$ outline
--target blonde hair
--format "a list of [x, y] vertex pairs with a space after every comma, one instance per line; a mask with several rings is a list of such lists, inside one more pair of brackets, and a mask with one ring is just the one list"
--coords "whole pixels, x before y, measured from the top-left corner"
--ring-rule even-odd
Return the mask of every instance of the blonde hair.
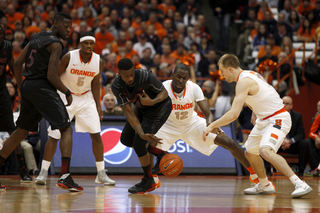
[[240, 68], [240, 63], [238, 58], [233, 54], [225, 54], [219, 59], [218, 64], [218, 66], [223, 65], [223, 67], [228, 68], [226, 67], [231, 67], [237, 69], [235, 68]]

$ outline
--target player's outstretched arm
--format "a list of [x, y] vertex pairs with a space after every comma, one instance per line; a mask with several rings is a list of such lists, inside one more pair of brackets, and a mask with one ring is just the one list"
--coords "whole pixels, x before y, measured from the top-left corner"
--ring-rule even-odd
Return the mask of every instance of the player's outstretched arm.
[[28, 43], [16, 60], [13, 65], [14, 74], [18, 85], [19, 89], [21, 89], [21, 87], [23, 80], [23, 74], [22, 76], [23, 70], [23, 65], [25, 62], [25, 60], [29, 45], [29, 43]]
[[201, 110], [204, 114], [206, 118], [206, 122], [207, 126], [214, 121], [214, 117], [211, 112], [210, 109], [209, 105], [207, 100], [201, 100], [203, 101], [198, 101], [197, 103], [199, 106]]
[[121, 107], [125, 114], [127, 118], [127, 119], [131, 126], [140, 137], [141, 138], [148, 141], [152, 142], [161, 143], [160, 140], [163, 140], [159, 138], [152, 134], [144, 133], [144, 132], [141, 126], [140, 122], [136, 116], [130, 105], [131, 104], [127, 104]]

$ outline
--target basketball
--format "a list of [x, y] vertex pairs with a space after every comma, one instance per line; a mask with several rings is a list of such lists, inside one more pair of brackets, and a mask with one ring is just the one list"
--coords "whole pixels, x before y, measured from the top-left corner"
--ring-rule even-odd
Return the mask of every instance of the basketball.
[[161, 159], [160, 164], [160, 169], [163, 175], [170, 177], [174, 177], [178, 176], [181, 172], [183, 168], [183, 162], [179, 156], [175, 154], [167, 154]]

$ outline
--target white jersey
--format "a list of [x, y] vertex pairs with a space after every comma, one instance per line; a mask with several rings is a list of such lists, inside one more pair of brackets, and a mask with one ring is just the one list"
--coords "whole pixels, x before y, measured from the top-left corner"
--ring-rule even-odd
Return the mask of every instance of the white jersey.
[[192, 120], [197, 114], [194, 110], [195, 102], [196, 102], [204, 100], [204, 96], [202, 91], [200, 87], [196, 84], [190, 81], [186, 81], [185, 89], [179, 94], [175, 93], [172, 88], [172, 80], [168, 80], [162, 83], [168, 92], [168, 94], [172, 101], [172, 111], [164, 126], [170, 126], [176, 128], [183, 126], [187, 126], [192, 125]]
[[253, 71], [243, 71], [239, 74], [238, 81], [239, 81], [244, 78], [250, 78], [255, 81], [256, 81], [259, 87], [259, 92], [255, 95], [248, 95], [245, 101], [248, 105], [250, 105], [253, 111], [257, 116], [258, 118], [262, 119], [269, 116], [282, 109], [284, 106], [283, 102], [276, 90], [269, 84], [265, 81], [263, 77], [258, 73]]
[[80, 95], [90, 90], [91, 90], [91, 83], [94, 77], [99, 74], [100, 68], [100, 56], [93, 52], [90, 61], [86, 64], [82, 62], [82, 60], [80, 56], [80, 49], [79, 49], [68, 52], [70, 53], [70, 58], [68, 66], [65, 72], [61, 75], [61, 79], [64, 84], [70, 91], [76, 95]]

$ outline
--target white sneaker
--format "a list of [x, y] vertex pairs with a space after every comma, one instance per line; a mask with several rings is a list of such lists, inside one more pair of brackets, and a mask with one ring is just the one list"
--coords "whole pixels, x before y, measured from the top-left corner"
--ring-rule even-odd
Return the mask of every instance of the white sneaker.
[[293, 193], [291, 194], [292, 198], [299, 198], [309, 193], [313, 190], [305, 181], [302, 181], [302, 183], [298, 183], [295, 185], [295, 189]]
[[40, 172], [38, 177], [36, 178], [35, 183], [39, 185], [46, 185], [47, 175], [48, 177], [48, 170], [42, 169]]
[[103, 170], [99, 171], [96, 177], [95, 182], [95, 183], [107, 185], [114, 185], [117, 183], [114, 180], [110, 179], [106, 173], [106, 170]]
[[254, 187], [250, 188], [244, 190], [244, 194], [249, 195], [267, 194], [274, 194], [276, 192], [275, 188], [271, 182], [269, 180], [269, 184], [265, 187], [262, 187], [260, 183], [256, 184]]

